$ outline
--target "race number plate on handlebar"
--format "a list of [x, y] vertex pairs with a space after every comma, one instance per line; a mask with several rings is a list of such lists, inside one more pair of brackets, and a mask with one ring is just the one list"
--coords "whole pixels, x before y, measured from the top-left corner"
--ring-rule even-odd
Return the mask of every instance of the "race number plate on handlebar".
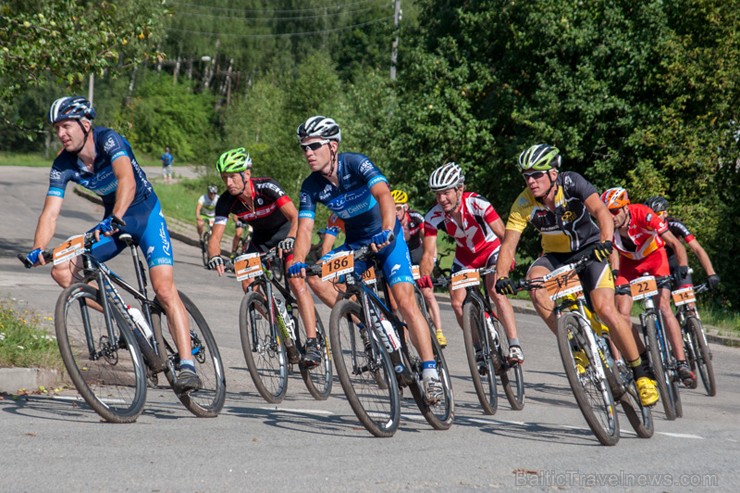
[[686, 288], [680, 289], [672, 292], [672, 296], [673, 300], [675, 306], [679, 306], [690, 303], [695, 303], [696, 300], [693, 287], [688, 287]]
[[367, 285], [372, 285], [376, 283], [377, 279], [376, 280], [376, 275], [374, 267], [370, 266], [362, 275], [362, 281]]
[[80, 255], [84, 252], [84, 234], [70, 237], [63, 243], [53, 250], [53, 264], [56, 265], [62, 263], [67, 262]]
[[630, 288], [632, 297], [634, 301], [645, 299], [643, 298], [651, 297], [658, 294], [657, 282], [654, 276], [644, 276], [630, 281]]
[[354, 272], [354, 257], [352, 252], [348, 251], [343, 251], [335, 254], [322, 264], [321, 280], [326, 281], [331, 280], [336, 278], [343, 274]]
[[551, 300], [557, 300], [566, 296], [573, 294], [578, 298], [583, 297], [583, 291], [580, 280], [577, 274], [571, 266], [566, 265], [551, 272], [543, 277], [544, 286]]
[[480, 275], [477, 269], [466, 269], [457, 272], [451, 276], [451, 285], [453, 290], [476, 286], [480, 284]]
[[234, 270], [237, 281], [242, 281], [257, 277], [263, 274], [263, 271], [259, 253], [251, 253], [239, 256], [234, 259]]

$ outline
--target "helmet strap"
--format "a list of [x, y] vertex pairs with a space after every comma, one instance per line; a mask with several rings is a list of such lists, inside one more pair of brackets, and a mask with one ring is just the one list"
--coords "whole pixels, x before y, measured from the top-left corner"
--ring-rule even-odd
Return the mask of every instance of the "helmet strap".
[[81, 146], [73, 153], [78, 154], [82, 151], [86, 144], [88, 139], [89, 134], [92, 129], [92, 124], [90, 124], [90, 128], [89, 130], [85, 130], [85, 128], [83, 124], [81, 119], [76, 120], [82, 131], [84, 136]]
[[[335, 151], [330, 149], [330, 165], [331, 163], [330, 169], [328, 173], [323, 173], [322, 171], [322, 175], [326, 178], [330, 178], [334, 172], [336, 164], [337, 159], [337, 155]], [[328, 144], [331, 145], [331, 142]]]

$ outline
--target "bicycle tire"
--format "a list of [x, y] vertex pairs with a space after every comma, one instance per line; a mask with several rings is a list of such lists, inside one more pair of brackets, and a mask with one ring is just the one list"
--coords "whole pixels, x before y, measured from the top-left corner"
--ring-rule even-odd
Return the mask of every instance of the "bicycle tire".
[[500, 375], [499, 375], [501, 386], [512, 410], [522, 410], [524, 407], [525, 393], [523, 369], [521, 364], [510, 365], [506, 360], [508, 356], [509, 352], [508, 336], [506, 334], [502, 324], [498, 319], [493, 318], [493, 323], [498, 335], [499, 347], [500, 351], [498, 357], [502, 363]]
[[285, 343], [277, 333], [277, 328], [271, 326], [268, 316], [268, 306], [262, 294], [254, 291], [246, 292], [241, 302], [239, 319], [241, 344], [247, 366], [258, 393], [269, 403], [280, 403], [286, 395], [288, 383], [288, 360]]
[[643, 322], [643, 328], [645, 335], [650, 361], [658, 388], [663, 407], [667, 420], [675, 420], [677, 416], [675, 404], [672, 394], [672, 390], [669, 389], [670, 378], [664, 364], [661, 345], [658, 340], [656, 324], [657, 320], [657, 316], [653, 313], [645, 315]]
[[[602, 445], [612, 446], [619, 442], [620, 435], [619, 424], [615, 404], [608, 381], [604, 378], [600, 378], [596, 370], [597, 366], [606, 371], [599, 355], [593, 355], [587, 343], [586, 330], [592, 330], [588, 324], [579, 317], [571, 313], [566, 313], [558, 320], [557, 341], [565, 372], [577, 403], [589, 427]], [[579, 373], [572, 346], [584, 351], [590, 362], [583, 373]]]
[[[332, 310], [330, 320], [330, 331], [331, 351], [337, 375], [351, 407], [362, 424], [375, 437], [392, 437], [398, 427], [400, 420], [400, 395], [392, 363], [387, 352], [374, 328], [365, 323], [366, 329], [371, 336], [366, 338], [369, 345], [369, 352], [365, 348], [365, 343], [358, 327], [353, 321], [353, 316], [360, 320], [364, 319], [361, 306], [357, 303], [350, 300], [340, 300]], [[378, 380], [382, 381], [385, 385], [379, 385]]]
[[[611, 361], [614, 361], [614, 366], [610, 368], [606, 369], [608, 379], [612, 385], [612, 394], [616, 397], [615, 387], [619, 387], [619, 395], [618, 400], [622, 406], [624, 412], [639, 438], [649, 438], [653, 436], [654, 432], [654, 424], [652, 416], [652, 406], [642, 406], [632, 371], [621, 357], [619, 361], [615, 361], [612, 354]], [[608, 350], [611, 354], [611, 349], [608, 345]]]
[[179, 357], [176, 346], [171, 334], [167, 317], [159, 302], [155, 299], [152, 308], [152, 324], [160, 355], [165, 366], [165, 374], [168, 381], [181, 403], [194, 415], [200, 417], [216, 417], [224, 406], [226, 394], [225, 372], [219, 350], [215, 339], [204, 317], [192, 300], [179, 290], [178, 292], [188, 315], [191, 343], [191, 351], [197, 373], [201, 379], [202, 387], [196, 391], [180, 392], [175, 389], [175, 372], [179, 367]]
[[208, 268], [209, 257], [208, 250], [208, 244], [210, 240], [211, 234], [210, 230], [204, 232], [201, 238], [201, 248], [203, 267]]
[[455, 406], [450, 375], [442, 349], [435, 337], [434, 326], [430, 319], [426, 319], [435, 362], [443, 390], [443, 398], [435, 404], [431, 405], [425, 399], [422, 383], [423, 362], [413, 344], [409, 344], [410, 340], [404, 332], [408, 330], [405, 326], [399, 337], [401, 341], [404, 363], [411, 371], [415, 375], [414, 382], [409, 385], [411, 393], [423, 417], [436, 430], [446, 430], [450, 428], [454, 420]]
[[716, 397], [717, 389], [712, 359], [712, 355], [705, 338], [703, 326], [701, 322], [697, 317], [689, 316], [684, 323], [688, 334], [692, 341], [693, 345], [696, 350], [695, 357], [695, 362], [696, 368], [700, 376], [707, 395]]
[[[316, 336], [321, 356], [321, 362], [318, 366], [308, 370], [301, 363], [300, 368], [301, 375], [308, 391], [317, 400], [325, 400], [331, 395], [333, 376], [333, 368], [331, 359], [329, 341], [322, 322], [317, 310], [315, 310], [316, 324]], [[297, 312], [296, 307], [292, 315], [295, 325], [298, 329], [298, 335], [299, 339], [297, 342], [302, 355], [304, 352], [303, 345], [306, 339], [306, 334], [305, 327], [301, 318]]]
[[[482, 302], [476, 298], [466, 302], [463, 307], [463, 331], [465, 350], [474, 387], [482, 408], [485, 414], [494, 415], [498, 408], [498, 400], [495, 368], [500, 364], [493, 359], [498, 357], [493, 349], [493, 342], [485, 324]], [[475, 339], [480, 345], [484, 361], [485, 375], [481, 375], [476, 357]]]
[[[100, 305], [99, 290], [83, 283], [76, 283], [63, 290], [57, 301], [55, 309], [55, 330], [60, 353], [68, 373], [77, 390], [86, 403], [106, 421], [114, 423], [130, 423], [136, 421], [143, 411], [147, 393], [146, 370], [142, 355], [128, 324], [128, 320], [114, 303], [109, 304], [114, 333], [118, 340], [111, 344], [109, 334], [103, 313], [87, 306], [87, 300]], [[97, 358], [91, 358], [88, 343], [93, 343]]]

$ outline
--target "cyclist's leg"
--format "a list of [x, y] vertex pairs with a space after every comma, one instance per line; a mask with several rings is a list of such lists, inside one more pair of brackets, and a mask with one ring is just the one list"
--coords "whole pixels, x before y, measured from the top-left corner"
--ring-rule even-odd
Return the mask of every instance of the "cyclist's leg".
[[[513, 308], [507, 296], [498, 294], [495, 289], [495, 283], [497, 279], [494, 274], [486, 276], [486, 280], [487, 288], [490, 294], [491, 298], [495, 305], [497, 314], [503, 325], [510, 345], [515, 346], [519, 346], [519, 344]], [[499, 251], [497, 250], [490, 255], [486, 263], [486, 267], [494, 267], [497, 261]]]
[[[529, 292], [530, 298], [536, 311], [554, 335], [557, 331], [557, 318], [554, 312], [554, 303], [549, 297], [545, 289], [534, 289]], [[526, 279], [529, 280], [542, 277], [548, 274], [557, 267], [553, 263], [556, 260], [549, 255], [544, 255], [536, 260], [530, 267], [526, 275]]]
[[[463, 304], [466, 297], [466, 289], [461, 289], [453, 290], [451, 284], [449, 288], [451, 305], [459, 326], [462, 330], [463, 326]], [[455, 257], [451, 269], [451, 275], [452, 275], [465, 268], [462, 264], [458, 262]]]

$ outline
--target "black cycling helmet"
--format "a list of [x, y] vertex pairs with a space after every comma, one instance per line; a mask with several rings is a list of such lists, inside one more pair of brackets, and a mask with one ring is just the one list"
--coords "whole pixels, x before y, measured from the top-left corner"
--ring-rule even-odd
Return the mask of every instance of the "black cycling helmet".
[[656, 213], [660, 212], [667, 211], [669, 204], [665, 198], [661, 196], [654, 196], [647, 199], [644, 204], [652, 209]]

